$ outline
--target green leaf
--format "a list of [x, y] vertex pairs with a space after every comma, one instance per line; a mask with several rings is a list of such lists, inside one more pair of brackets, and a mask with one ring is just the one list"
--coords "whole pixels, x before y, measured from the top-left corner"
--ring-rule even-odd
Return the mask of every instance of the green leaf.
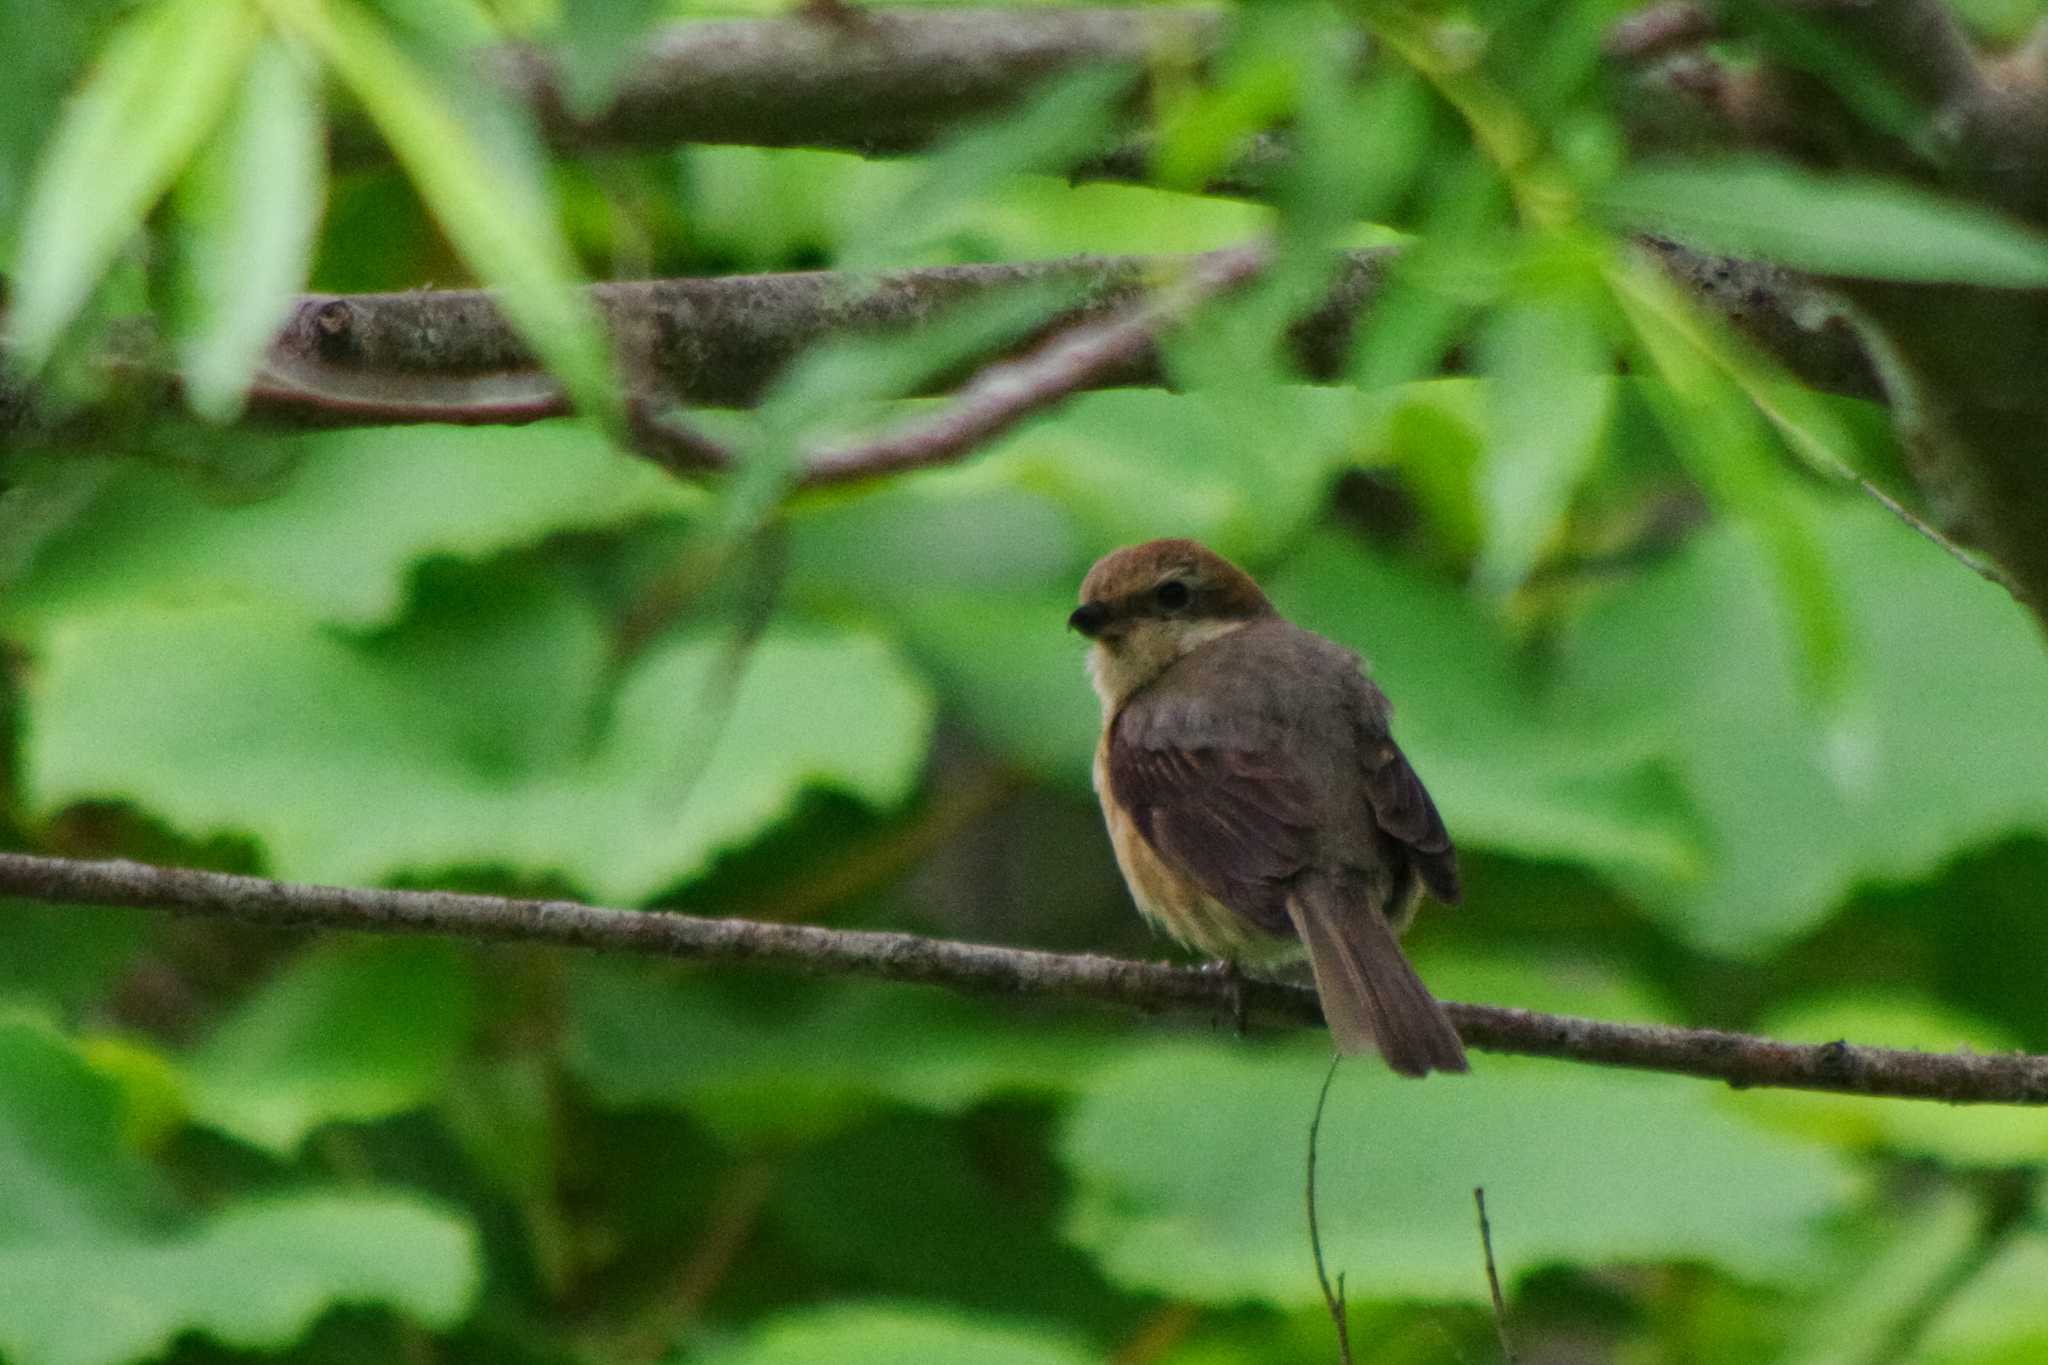
[[[1961, 1184], [1945, 1182], [1904, 1197], [1886, 1195], [1882, 1220], [1858, 1221], [1850, 1245], [1851, 1269], [1796, 1321], [1793, 1342], [1780, 1358], [1787, 1365], [1858, 1365], [1897, 1356], [1899, 1333], [1917, 1334], [1923, 1328], [1930, 1291], [1938, 1302], [1948, 1291], [1941, 1282], [1973, 1254], [1983, 1216]], [[1916, 1107], [1892, 1101], [1891, 1108]]]
[[581, 410], [617, 430], [622, 424], [621, 401], [606, 338], [593, 303], [576, 286], [575, 264], [540, 183], [538, 156], [526, 139], [516, 148], [486, 141], [435, 84], [354, 0], [272, 0], [272, 9], [321, 52], [368, 113], [467, 264], [498, 291], [506, 314]]
[[91, 505], [121, 465], [113, 459], [93, 457], [78, 451], [52, 456], [26, 455], [8, 463], [4, 491], [0, 491], [0, 587], [10, 591], [0, 597], [3, 602], [49, 541], [57, 538]]
[[[1059, 1240], [1036, 1182], [1016, 1180], [1011, 1161], [997, 1168], [974, 1126], [929, 1115], [890, 1111], [802, 1151], [780, 1171], [771, 1208], [775, 1225], [815, 1263], [884, 1292], [931, 1299], [988, 1312], [1118, 1329], [1128, 1313], [1121, 1295], [1097, 1276], [1089, 1259]], [[1009, 1020], [989, 1018], [983, 1027], [1000, 1035]], [[1001, 1112], [1007, 1129], [1015, 1124], [1014, 1107]]]
[[[692, 244], [715, 257], [754, 269], [785, 269], [793, 258], [834, 253], [840, 245], [858, 246], [876, 230], [877, 205], [893, 205], [911, 194], [924, 177], [923, 167], [908, 159], [875, 159], [804, 149], [691, 146], [678, 151]], [[1044, 259], [1083, 253], [1189, 253], [1237, 245], [1270, 225], [1271, 210], [1261, 205], [1106, 183], [1071, 185], [1064, 176], [1019, 174], [999, 182], [982, 198], [955, 206], [944, 239], [927, 234], [914, 242], [922, 255], [947, 262]]]
[[1808, 512], [1810, 501], [1800, 496], [1776, 458], [1771, 430], [1801, 457], [1838, 477], [1852, 467], [1848, 453], [1829, 445], [1842, 431], [1820, 404], [1786, 400], [1788, 386], [1770, 383], [1771, 372], [1708, 320], [1644, 259], [1632, 258], [1608, 270], [1614, 296], [1662, 383], [1642, 386], [1674, 445], [1710, 499], [1744, 522], [1768, 552], [1771, 575], [1796, 628], [1806, 682], [1821, 696], [1837, 696], [1847, 681], [1844, 609]]
[[[139, 1235], [166, 1209], [165, 1193], [151, 1172], [122, 1146], [122, 1098], [111, 1080], [94, 1072], [55, 1032], [19, 1014], [0, 1015], [0, 1184], [9, 1194], [0, 1204], [0, 1248], [58, 1244], [114, 1235]], [[0, 1290], [0, 1323], [12, 1298]]]
[[[703, 498], [643, 461], [627, 457], [579, 424], [552, 422], [516, 429], [482, 430], [434, 426], [325, 433], [273, 440], [293, 465], [278, 491], [259, 503], [225, 503], [173, 470], [145, 462], [83, 463], [68, 456], [33, 475], [59, 513], [81, 498], [90, 503], [67, 527], [55, 530], [20, 582], [0, 600], [0, 628], [18, 638], [36, 638], [60, 621], [147, 599], [167, 602], [270, 601], [321, 621], [360, 629], [388, 624], [401, 614], [415, 565], [431, 557], [474, 560], [535, 543], [552, 534], [611, 527], [700, 504]], [[66, 469], [95, 471], [81, 492], [73, 492]]]
[[177, 188], [182, 309], [177, 339], [185, 395], [196, 412], [218, 423], [238, 417], [249, 380], [307, 276], [324, 193], [324, 132], [314, 78], [279, 41], [265, 41], [249, 63], [233, 105]]
[[322, 1314], [341, 1304], [384, 1304], [430, 1327], [449, 1328], [465, 1317], [481, 1280], [476, 1236], [468, 1225], [411, 1197], [371, 1193], [290, 1196], [238, 1205], [167, 1237], [122, 1242], [99, 1240], [66, 1244], [0, 1245], [0, 1348], [18, 1365], [116, 1365], [160, 1355], [183, 1333], [200, 1333], [230, 1348], [278, 1350], [301, 1338]]
[[0, 268], [13, 273], [15, 235], [34, 164], [60, 116], [62, 102], [91, 55], [95, 40], [108, 26], [109, 16], [127, 8], [120, 0], [16, 0], [0, 7], [0, 49], [9, 55], [9, 78], [0, 88]]
[[460, 953], [446, 943], [345, 942], [318, 948], [270, 979], [224, 1021], [189, 1060], [190, 1104], [194, 1120], [288, 1159], [314, 1129], [330, 1122], [368, 1121], [422, 1107], [437, 1095], [471, 1032], [475, 1004], [473, 979]]
[[1579, 300], [1566, 296], [1512, 299], [1488, 319], [1477, 342], [1482, 366], [1489, 377], [1490, 435], [1477, 489], [1486, 532], [1476, 574], [1479, 585], [1496, 594], [1514, 590], [1528, 576], [1558, 533], [1574, 493], [1599, 454], [1614, 406], [1617, 383], [1593, 318]]
[[1028, 171], [1063, 171], [1086, 152], [1098, 149], [1112, 129], [1113, 105], [1133, 84], [1133, 73], [1125, 66], [1078, 69], [1056, 77], [1019, 108], [982, 125], [959, 132], [918, 160], [918, 176], [895, 201], [884, 204], [841, 250], [839, 265], [848, 271], [865, 272], [928, 256], [930, 245], [958, 229], [958, 221], [1012, 177]]
[[160, 1354], [179, 1336], [192, 1331], [244, 1349], [281, 1349], [300, 1337], [324, 1311], [341, 1303], [378, 1303], [437, 1327], [448, 1327], [465, 1315], [481, 1280], [477, 1241], [469, 1225], [412, 1198], [365, 1189], [343, 1194], [298, 1193], [229, 1204], [199, 1220], [179, 1215], [152, 1171], [122, 1143], [122, 1103], [113, 1081], [96, 1073], [57, 1035], [19, 1019], [0, 1019], [0, 1184], [9, 1194], [0, 1204], [0, 1355], [19, 1365], [115, 1365]]
[[2048, 829], [2048, 667], [2038, 641], [2008, 598], [1956, 568], [1940, 551], [1860, 498], [1821, 499], [1787, 488], [1783, 496], [1802, 499], [1843, 597], [1848, 690], [1825, 710], [1801, 689], [1796, 629], [1769, 588], [1768, 554], [1737, 527], [1719, 526], [1693, 538], [1677, 556], [1613, 591], [1568, 630], [1561, 644], [1555, 714], [1574, 723], [1609, 722], [1666, 755], [1705, 824], [1713, 855], [1699, 880], [1640, 883], [1651, 909], [1692, 942], [1727, 953], [1760, 954], [1811, 928], [1861, 883], [1897, 883], [1926, 876], [1958, 853], [2020, 830]]
[[42, 904], [28, 901], [0, 900], [0, 939], [7, 947], [0, 955], [0, 1010], [15, 1001], [28, 1002], [65, 1015], [97, 999], [148, 941], [156, 924], [147, 912]]
[[1981, 1270], [1958, 1288], [1923, 1334], [1920, 1357], [1932, 1365], [2023, 1365], [2041, 1359], [2043, 1349], [2048, 1347], [2048, 1307], [2044, 1307], [2038, 1286], [2048, 1282], [2048, 1235], [2039, 1230], [2040, 1211], [2037, 1206], [2030, 1228], [2013, 1235]]
[[667, 0], [560, 0], [561, 41], [554, 45], [571, 114], [587, 118], [603, 110], [639, 52], [644, 34], [668, 11]]
[[789, 1313], [754, 1328], [741, 1342], [703, 1353], [705, 1365], [812, 1365], [823, 1360], [849, 1365], [904, 1365], [908, 1362], [945, 1362], [949, 1365], [1079, 1365], [1100, 1355], [1053, 1328], [1008, 1325], [979, 1314], [970, 1316], [955, 1309], [932, 1306], [841, 1303]]
[[[1343, 1068], [1331, 1092], [1320, 1135], [1317, 1185], [1324, 1252], [1332, 1273], [1346, 1272], [1356, 1297], [1483, 1300], [1487, 1292], [1474, 1247], [1472, 1188], [1485, 1186], [1502, 1273], [1510, 1280], [1551, 1260], [1597, 1266], [1641, 1261], [1700, 1260], [1758, 1279], [1799, 1278], [1814, 1265], [1816, 1224], [1846, 1192], [1849, 1172], [1816, 1148], [1759, 1130], [1729, 1115], [1713, 1090], [1694, 1081], [1481, 1057], [1471, 1075], [1415, 1084], [1368, 1062]], [[1070, 1238], [1096, 1255], [1106, 1274], [1130, 1289], [1207, 1303], [1263, 1301], [1291, 1309], [1319, 1303], [1302, 1209], [1306, 1132], [1329, 1056], [1321, 1042], [1269, 1047], [1155, 1043], [1094, 1074], [1060, 1141], [1061, 1159], [1077, 1185], [1067, 1223]]]
[[1619, 227], [1667, 232], [1706, 250], [1768, 260], [1810, 272], [1849, 277], [2032, 288], [2048, 284], [2048, 238], [1983, 207], [1902, 182], [1855, 176], [1822, 176], [1782, 163], [1755, 158], [1636, 169], [1612, 184], [1599, 196], [1602, 209]]
[[155, 0], [134, 13], [108, 43], [86, 85], [76, 94], [35, 175], [13, 272], [8, 324], [15, 363], [32, 372], [45, 362], [110, 265], [219, 119], [258, 35], [255, 10], [241, 0]]
[[955, 1114], [996, 1095], [1062, 1093], [1072, 1088], [1113, 1034], [1007, 1018], [982, 1004], [932, 990], [870, 985], [830, 988], [807, 982], [793, 998], [771, 995], [772, 1008], [749, 1002], [765, 993], [760, 983], [730, 988], [702, 976], [680, 980], [622, 967], [584, 965], [571, 978], [568, 1063], [599, 1103], [612, 1107], [663, 1106], [684, 1109], [735, 1141], [830, 1134], [884, 1102], [945, 1114]]
[[828, 788], [880, 807], [902, 801], [917, 782], [932, 715], [924, 690], [874, 636], [773, 629], [748, 657], [728, 716], [707, 715], [704, 698], [727, 660], [722, 640], [692, 635], [646, 649], [607, 695], [608, 645], [592, 609], [557, 585], [505, 572], [459, 581], [398, 632], [369, 641], [335, 638], [297, 615], [251, 605], [120, 609], [66, 621], [47, 637], [24, 758], [36, 808], [47, 813], [79, 800], [131, 800], [183, 833], [252, 835], [279, 876], [351, 885], [480, 865], [531, 877], [560, 877], [605, 900], [639, 901], [683, 882], [790, 814], [805, 791]]

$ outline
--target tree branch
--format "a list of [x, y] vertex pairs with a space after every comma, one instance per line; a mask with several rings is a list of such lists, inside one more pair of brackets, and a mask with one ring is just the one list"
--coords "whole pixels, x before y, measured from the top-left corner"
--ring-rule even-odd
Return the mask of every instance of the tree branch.
[[[872, 153], [912, 151], [964, 122], [987, 118], [1024, 98], [1053, 75], [1090, 66], [1125, 65], [1137, 73], [1160, 55], [1183, 56], [1199, 64], [1220, 45], [1226, 21], [1215, 9], [1157, 8], [861, 8], [854, 23], [831, 23], [809, 16], [677, 23], [655, 31], [604, 107], [581, 117], [567, 106], [558, 70], [544, 51], [530, 47], [500, 49], [483, 55], [485, 71], [536, 111], [548, 136], [560, 146], [659, 148], [685, 143], [830, 148]], [[336, 149], [346, 159], [373, 146], [358, 132]]]
[[[1119, 320], [1144, 307], [1151, 282], [1181, 273], [1197, 279], [1242, 258], [1243, 247], [1189, 257], [1097, 256], [905, 270], [863, 280], [832, 272], [801, 272], [600, 284], [591, 292], [616, 335], [634, 339], [633, 371], [653, 390], [637, 397], [695, 407], [750, 407], [795, 356], [829, 336], [918, 326], [946, 308], [1002, 290], [1055, 283], [1075, 291], [1075, 303], [1013, 349], [1025, 354], [1091, 323]], [[483, 290], [434, 290], [398, 293], [306, 296], [272, 346], [250, 396], [250, 419], [286, 429], [438, 422], [465, 425], [518, 424], [566, 414], [566, 403]], [[1813, 290], [1785, 271], [1652, 241], [1660, 264], [1690, 292], [1818, 388], [1864, 398], [1880, 394], [1870, 363], [1847, 326], [1816, 302]], [[1289, 341], [1297, 369], [1309, 380], [1334, 380], [1344, 372], [1356, 324], [1376, 301], [1398, 247], [1342, 252], [1325, 297], [1292, 328]], [[1153, 347], [1133, 345], [1087, 368], [1074, 388], [1157, 386], [1166, 380]], [[112, 364], [136, 379], [163, 379], [161, 347], [138, 327], [125, 332]], [[0, 432], [22, 440], [50, 438], [36, 426], [34, 396], [0, 379]], [[677, 466], [716, 470], [722, 462], [714, 447], [680, 451]], [[136, 402], [176, 400], [170, 385], [128, 385]], [[976, 368], [1002, 357], [974, 358]]]
[[[850, 976], [931, 985], [968, 993], [1084, 1002], [1143, 1013], [1219, 1014], [1231, 1008], [1232, 984], [1211, 972], [1176, 965], [962, 943], [907, 934], [609, 909], [565, 901], [538, 901], [446, 892], [335, 888], [121, 861], [89, 861], [0, 853], [0, 895], [58, 904], [130, 907], [240, 920], [268, 927], [452, 936], [761, 965], [810, 974]], [[1450, 1003], [1447, 1008], [1467, 1044], [1478, 1049], [1721, 1080], [1738, 1087], [1781, 1087], [1960, 1103], [2048, 1104], [2048, 1055], [1936, 1054], [1833, 1043], [1796, 1044], [1722, 1031], [1621, 1024], [1494, 1006]], [[1241, 983], [1249, 1019], [1268, 1026], [1303, 1027], [1321, 1022], [1314, 994], [1305, 988], [1255, 979]]]

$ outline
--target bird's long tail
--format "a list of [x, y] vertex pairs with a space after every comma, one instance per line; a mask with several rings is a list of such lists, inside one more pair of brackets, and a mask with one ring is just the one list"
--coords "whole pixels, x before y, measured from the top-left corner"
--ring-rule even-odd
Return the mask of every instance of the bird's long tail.
[[1318, 878], [1305, 883], [1288, 902], [1288, 912], [1307, 951], [1325, 1017], [1340, 1052], [1379, 1051], [1391, 1069], [1403, 1075], [1422, 1076], [1433, 1070], [1463, 1073], [1468, 1067], [1463, 1045], [1448, 1016], [1405, 958], [1391, 925], [1379, 909], [1344, 893], [1334, 881]]

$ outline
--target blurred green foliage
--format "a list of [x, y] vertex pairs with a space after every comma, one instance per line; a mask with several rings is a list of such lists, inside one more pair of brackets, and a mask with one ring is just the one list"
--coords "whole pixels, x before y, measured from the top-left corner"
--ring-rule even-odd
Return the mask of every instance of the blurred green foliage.
[[[1424, 975], [1452, 999], [1941, 1050], [2048, 1049], [2048, 656], [2014, 604], [1840, 480], [1846, 468], [1901, 487], [1883, 413], [1810, 393], [1692, 310], [1619, 235], [1642, 224], [1816, 268], [1993, 286], [2037, 283], [2048, 254], [2032, 235], [1920, 188], [1716, 159], [1632, 165], [1600, 39], [1618, 4], [1250, 5], [1207, 78], [1163, 61], [1152, 96], [1158, 186], [1068, 185], [1059, 172], [1117, 124], [1125, 76], [1086, 73], [915, 158], [718, 147], [548, 160], [528, 116], [482, 94], [466, 48], [514, 32], [565, 51], [571, 103], [594, 108], [649, 23], [714, 11], [679, 3], [0, 0], [0, 235], [14, 361], [63, 386], [111, 317], [154, 304], [184, 364], [193, 414], [229, 419], [294, 291], [486, 283], [592, 417], [513, 429], [403, 428], [292, 435], [138, 420], [86, 450], [0, 450], [0, 628], [9, 650], [8, 834], [18, 846], [368, 884], [460, 885], [1106, 951], [1153, 952], [1115, 879], [1085, 785], [1098, 718], [1063, 618], [1094, 556], [1148, 535], [1196, 535], [1256, 570], [1289, 614], [1366, 654], [1462, 849], [1471, 895], [1416, 931]], [[930, 994], [466, 944], [327, 939], [12, 903], [0, 908], [0, 1358], [14, 1365], [226, 1360], [1221, 1362], [1335, 1359], [1300, 1210], [1306, 1136], [1324, 1045]], [[1410, 1085], [1360, 1063], [1340, 1072], [1322, 1131], [1321, 1219], [1361, 1362], [1494, 1359], [1470, 1190], [1486, 1186], [1514, 1336], [1544, 1360], [2018, 1363], [2048, 1354], [2048, 1120], [2033, 1112], [1713, 1090], [1701, 1083], [1481, 1056], [1470, 1079]], [[1059, 302], [1028, 296], [808, 356], [755, 412], [701, 415], [746, 461], [739, 478], [685, 487], [613, 444], [616, 387], [578, 278], [1201, 251], [1268, 232], [1279, 254], [1261, 284], [1208, 307], [1165, 348], [1174, 389], [1083, 394], [953, 466], [837, 492], [792, 492], [800, 451], [935, 408], [903, 394]], [[1278, 339], [1340, 245], [1403, 244], [1340, 385], [1291, 377]], [[1186, 194], [1276, 123], [1297, 153], [1266, 206]], [[369, 119], [397, 164], [328, 166], [319, 118]], [[1966, 21], [2008, 41], [2040, 16], [2032, 0], [1972, 0]]]

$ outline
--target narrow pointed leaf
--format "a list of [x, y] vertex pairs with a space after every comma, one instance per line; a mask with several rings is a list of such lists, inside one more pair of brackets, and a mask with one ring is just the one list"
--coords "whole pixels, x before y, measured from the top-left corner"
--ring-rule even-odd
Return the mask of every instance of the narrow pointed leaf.
[[111, 39], [89, 80], [73, 99], [35, 176], [20, 241], [9, 321], [15, 362], [31, 372], [47, 361], [67, 326], [75, 319], [125, 243], [132, 237], [220, 118], [258, 33], [253, 11], [238, 0], [160, 0], [135, 14]]
[[240, 412], [248, 382], [307, 274], [323, 196], [324, 146], [319, 104], [311, 76], [279, 42], [262, 45], [247, 68], [229, 114], [203, 148], [175, 195], [180, 221], [180, 302], [178, 349], [188, 401], [202, 415], [216, 421], [230, 421]]

